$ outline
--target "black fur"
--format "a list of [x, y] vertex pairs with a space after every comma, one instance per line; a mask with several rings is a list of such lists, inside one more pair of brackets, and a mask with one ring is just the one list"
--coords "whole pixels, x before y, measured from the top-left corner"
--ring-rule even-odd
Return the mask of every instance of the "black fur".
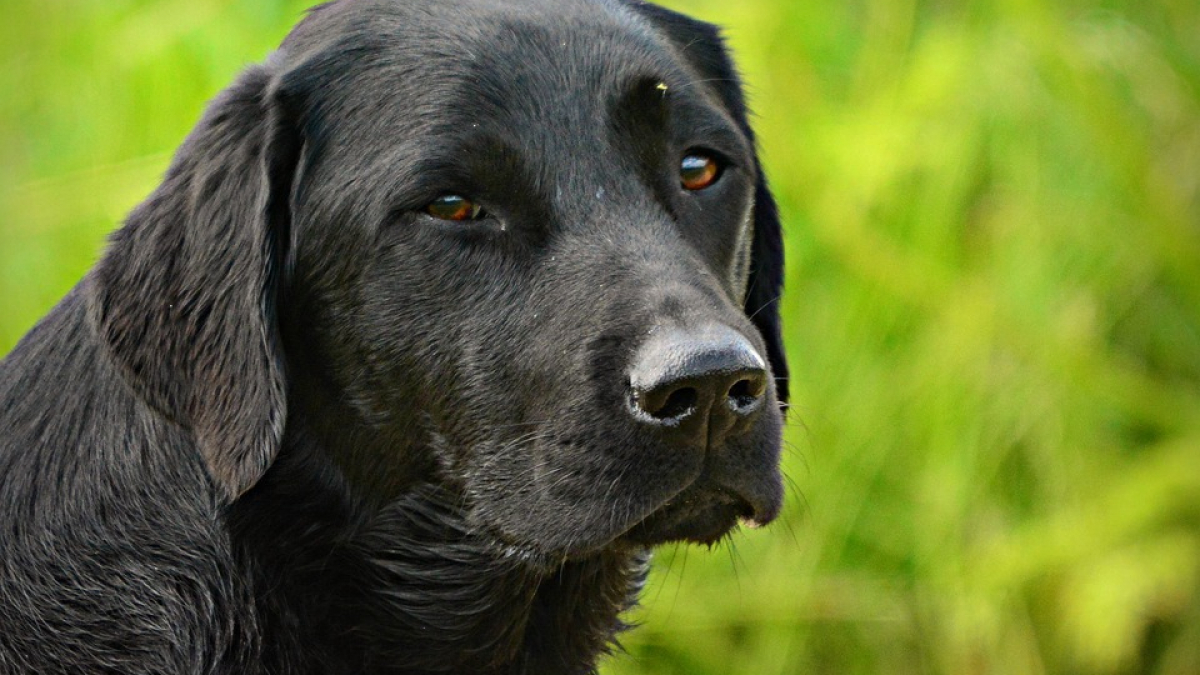
[[[340, 0], [314, 9], [273, 55], [216, 98], [178, 153], [160, 187], [132, 213], [97, 267], [0, 362], [0, 673], [402, 673], [589, 674], [624, 626], [620, 614], [637, 601], [650, 547], [671, 540], [713, 542], [742, 517], [768, 523], [780, 509], [779, 440], [787, 377], [777, 312], [783, 254], [776, 209], [759, 167], [738, 81], [715, 28], [636, 0]], [[629, 415], [626, 373], [640, 344], [659, 328], [714, 324], [732, 327], [768, 357], [773, 378], [763, 412], [743, 432], [701, 452], [668, 444]], [[684, 193], [677, 182], [678, 161], [696, 147], [715, 153], [729, 163], [718, 183], [701, 193]], [[470, 195], [491, 214], [471, 222], [436, 221], [422, 207], [445, 193]]]

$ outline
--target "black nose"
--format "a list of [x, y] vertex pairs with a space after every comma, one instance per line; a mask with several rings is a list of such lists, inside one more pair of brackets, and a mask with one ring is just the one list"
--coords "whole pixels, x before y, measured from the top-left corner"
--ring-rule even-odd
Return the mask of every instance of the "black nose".
[[664, 329], [655, 333], [638, 351], [629, 374], [631, 412], [639, 422], [659, 428], [674, 443], [702, 447], [718, 447], [730, 436], [745, 430], [762, 406], [767, 388], [767, 374], [764, 360], [747, 338], [727, 325], [710, 325], [698, 330]]

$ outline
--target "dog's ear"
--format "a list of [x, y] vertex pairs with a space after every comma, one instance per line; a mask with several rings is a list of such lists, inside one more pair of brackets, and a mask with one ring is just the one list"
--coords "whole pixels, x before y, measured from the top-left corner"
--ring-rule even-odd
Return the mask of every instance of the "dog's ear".
[[[779, 307], [784, 275], [782, 232], [777, 208], [760, 163], [756, 155], [755, 168], [758, 176], [754, 203], [750, 277], [744, 309], [765, 339], [780, 402], [788, 399], [788, 368], [782, 342]], [[752, 144], [755, 138], [748, 121], [748, 112], [740, 80], [717, 27], [640, 0], [627, 0], [626, 4], [650, 22], [694, 71], [699, 81], [713, 90], [717, 94], [729, 113]]]
[[290, 235], [290, 198], [301, 142], [266, 69], [256, 66], [215, 99], [177, 153], [160, 187], [130, 215], [124, 227], [115, 233], [91, 281], [91, 308], [101, 335], [137, 392], [161, 413], [190, 431], [214, 482], [231, 501], [247, 490], [262, 476], [278, 452], [285, 421], [285, 375], [276, 317], [280, 274]]

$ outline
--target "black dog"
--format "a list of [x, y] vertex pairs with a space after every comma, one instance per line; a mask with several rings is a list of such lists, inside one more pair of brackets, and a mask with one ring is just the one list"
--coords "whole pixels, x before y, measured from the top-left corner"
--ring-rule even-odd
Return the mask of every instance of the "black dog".
[[667, 541], [715, 542], [741, 521], [763, 524], [777, 516], [783, 499], [778, 465], [785, 376], [776, 305], [783, 275], [779, 223], [759, 167], [737, 78], [713, 27], [635, 0], [341, 0], [313, 10], [264, 66], [252, 68], [212, 103], [154, 193], [133, 212], [98, 265], [0, 364], [0, 673], [497, 673], [587, 673], [610, 646], [642, 583], [649, 548]]

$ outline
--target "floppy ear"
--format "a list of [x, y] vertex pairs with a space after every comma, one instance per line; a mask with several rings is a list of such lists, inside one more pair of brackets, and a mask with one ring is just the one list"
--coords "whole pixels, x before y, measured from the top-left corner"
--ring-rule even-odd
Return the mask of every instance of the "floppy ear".
[[190, 430], [212, 478], [230, 501], [246, 491], [261, 477], [278, 452], [285, 421], [285, 373], [276, 319], [276, 300], [283, 257], [290, 234], [289, 200], [301, 142], [272, 89], [270, 73], [256, 66], [215, 99], [177, 153], [160, 187], [130, 214], [125, 226], [115, 233], [92, 278], [92, 307], [101, 335], [137, 392], [162, 414]]
[[[782, 233], [777, 207], [759, 161], [756, 155], [755, 167], [758, 178], [755, 193], [750, 279], [744, 309], [765, 339], [780, 402], [788, 401], [788, 368], [782, 342], [779, 302], [782, 291], [784, 271]], [[748, 114], [740, 80], [717, 27], [639, 0], [627, 0], [627, 5], [651, 22], [670, 42], [681, 57], [694, 69], [699, 81], [712, 88], [748, 139], [754, 144], [754, 134], [748, 122]]]

